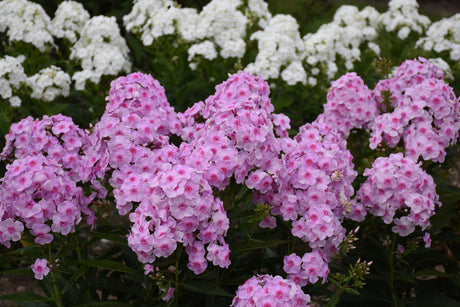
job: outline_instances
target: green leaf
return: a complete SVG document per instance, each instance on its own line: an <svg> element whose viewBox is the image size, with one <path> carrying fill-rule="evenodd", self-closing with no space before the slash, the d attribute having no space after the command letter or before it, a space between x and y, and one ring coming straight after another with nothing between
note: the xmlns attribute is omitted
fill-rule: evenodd
<svg viewBox="0 0 460 307"><path fill-rule="evenodd" d="M246 241L238 243L231 247L232 253L236 253L246 251L265 248L280 245L286 243L290 241L284 240L248 240Z"/></svg>
<svg viewBox="0 0 460 307"><path fill-rule="evenodd" d="M357 290L350 288L345 288L345 292L349 293L350 294L356 295L360 295L360 294Z"/></svg>
<svg viewBox="0 0 460 307"><path fill-rule="evenodd" d="M423 270L415 272L414 275L415 278L435 277L446 277L450 275L433 269L426 269L428 270Z"/></svg>
<svg viewBox="0 0 460 307"><path fill-rule="evenodd" d="M53 299L41 296L35 293L31 292L22 292L20 293L16 293L8 295L0 296L0 300L20 301L52 301Z"/></svg>
<svg viewBox="0 0 460 307"><path fill-rule="evenodd" d="M74 306L77 307L112 307L121 306L119 307L127 306L127 303L120 302L116 301L102 301L98 302L94 302L76 305Z"/></svg>
<svg viewBox="0 0 460 307"><path fill-rule="evenodd" d="M129 273L133 273L135 271L134 270L127 266L121 263L116 261L106 260L88 260L86 261L82 261L80 262L81 264L86 266L109 270L114 271Z"/></svg>
<svg viewBox="0 0 460 307"><path fill-rule="evenodd" d="M215 283L214 282L206 281L200 281L192 280L194 281L185 282L182 284L183 288L193 292L205 295L212 295L229 297L233 297L235 296L231 294L226 291Z"/></svg>

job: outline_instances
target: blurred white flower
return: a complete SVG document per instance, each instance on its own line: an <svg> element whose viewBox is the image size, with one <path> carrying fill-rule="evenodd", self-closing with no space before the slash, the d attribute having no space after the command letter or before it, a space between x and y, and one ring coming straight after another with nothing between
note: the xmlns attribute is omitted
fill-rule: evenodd
<svg viewBox="0 0 460 307"><path fill-rule="evenodd" d="M71 49L70 59L77 60L81 62L82 71L76 73L71 77L76 82L74 87L78 90L83 90L87 79L95 83L99 83L101 76L106 75L117 75L121 72L129 72L131 68L131 63L129 59L129 50L125 40L121 35L115 17L95 16L87 21L83 28L79 39Z"/></svg>
<svg viewBox="0 0 460 307"><path fill-rule="evenodd" d="M42 7L38 4L25 0L5 0L0 2L0 32L4 32L6 31L9 41L22 41L33 45L43 52L50 46L54 46L54 40L51 33L51 22L50 18Z"/></svg>
<svg viewBox="0 0 460 307"><path fill-rule="evenodd" d="M421 38L417 41L416 46L419 47L419 46L428 51L434 51L440 53L446 51L450 52L449 56L451 60L456 61L460 60L460 13L458 13L449 18L444 18L434 23L430 26L426 32L426 36Z"/></svg>
<svg viewBox="0 0 460 307"><path fill-rule="evenodd" d="M391 0L389 3L389 10L381 15L380 22L387 32L398 31L397 35L399 39L403 40L407 38L412 31L422 34L432 21L426 16L420 15L418 11L419 6L416 0Z"/></svg>
<svg viewBox="0 0 460 307"><path fill-rule="evenodd" d="M76 42L83 27L86 22L90 19L90 15L84 8L82 4L74 1L62 1L59 5L51 22L51 28L52 34L56 37L68 39L72 44Z"/></svg>
<svg viewBox="0 0 460 307"><path fill-rule="evenodd" d="M28 86L32 89L31 97L37 99L45 101L52 101L58 97L63 96L65 97L69 95L71 81L70 76L59 67L53 65L49 67L41 70L36 74L28 78L27 82Z"/></svg>
<svg viewBox="0 0 460 307"><path fill-rule="evenodd" d="M19 106L21 102L20 98L16 96L13 96L14 90L18 89L27 82L27 77L22 66L22 62L23 62L25 58L24 56L13 57L8 55L3 58L0 58L0 97L3 99L8 99L11 105L15 107Z"/></svg>

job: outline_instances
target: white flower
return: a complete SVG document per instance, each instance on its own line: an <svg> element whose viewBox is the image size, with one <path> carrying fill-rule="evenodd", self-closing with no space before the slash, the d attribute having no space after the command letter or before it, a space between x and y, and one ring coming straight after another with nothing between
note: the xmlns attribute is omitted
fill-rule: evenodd
<svg viewBox="0 0 460 307"><path fill-rule="evenodd" d="M59 67L53 65L49 67L41 70L36 74L28 78L27 83L32 88L32 92L31 97L35 99L46 101L53 101L56 97L63 96L65 97L69 95L71 81L70 76Z"/></svg>
<svg viewBox="0 0 460 307"><path fill-rule="evenodd" d="M21 100L18 97L13 96L14 90L19 89L22 85L26 83L27 77L25 73L21 63L24 61L25 57L21 55L17 57L5 56L4 58L0 58L0 97L3 99L9 99L10 103L12 106L17 104L19 99L19 105Z"/></svg>
<svg viewBox="0 0 460 307"><path fill-rule="evenodd" d="M51 22L51 31L55 37L64 38L68 39L72 43L76 42L83 27L86 22L90 19L90 15L84 8L82 4L74 1L65 1L60 3Z"/></svg>
<svg viewBox="0 0 460 307"><path fill-rule="evenodd" d="M345 61L345 67L349 70L353 69L353 63L360 60L361 53L360 48L363 43L368 42L368 47L378 54L380 50L376 44L369 44L377 38L377 32L378 22L380 14L373 7L367 7L360 11L355 6L347 5L343 5L337 10L331 23L322 25L316 33L309 33L303 37L305 52L305 60L308 65L313 66L309 69L319 68L326 74L329 79L334 78L338 70L335 63L339 57Z"/></svg>
<svg viewBox="0 0 460 307"><path fill-rule="evenodd" d="M446 51L450 51L450 56L451 60L456 61L460 60L460 13L458 13L449 18L444 18L432 24L427 31L425 37L423 37L417 41L416 46L420 46L424 49L428 51L432 50L439 53Z"/></svg>
<svg viewBox="0 0 460 307"><path fill-rule="evenodd" d="M305 85L307 81L307 76L305 70L302 65L303 64L299 61L295 61L291 63L290 63L287 68L283 70L281 74L281 78L289 85L294 85L298 83L299 82Z"/></svg>
<svg viewBox="0 0 460 307"><path fill-rule="evenodd" d="M21 105L21 101L22 102L20 98L16 96L11 96L13 97L9 98L10 105L13 107L19 107Z"/></svg>
<svg viewBox="0 0 460 307"><path fill-rule="evenodd" d="M43 52L46 51L47 47L55 44L50 29L50 18L40 5L26 0L5 0L0 2L0 32L7 32L8 39L12 42L15 41L22 41L33 45Z"/></svg>
<svg viewBox="0 0 460 307"><path fill-rule="evenodd" d="M389 3L389 10L381 15L380 22L387 32L398 31L398 37L402 40L407 38L412 30L413 31L422 34L426 28L430 25L431 21L428 17L419 14L418 9L419 6L416 0L391 0Z"/></svg>
<svg viewBox="0 0 460 307"><path fill-rule="evenodd" d="M190 19L188 24L191 29L194 29L195 20L198 15L195 9L187 9L182 12L182 10L177 3L171 0L135 0L132 10L129 14L123 17L123 21L127 31L132 32L137 34L141 34L141 38L144 45L147 46L151 45L153 41L162 36L172 34L179 34L175 27L175 23L184 23L185 20Z"/></svg>
<svg viewBox="0 0 460 307"><path fill-rule="evenodd" d="M204 58L208 60L212 60L216 58L217 56L217 52L214 45L211 41L205 41L200 43L192 45L188 50L188 60L190 63L189 65L192 70L196 70L198 63L195 57L196 55L200 55L204 57ZM195 59L195 61L191 60Z"/></svg>
<svg viewBox="0 0 460 307"><path fill-rule="evenodd" d="M76 81L76 88L80 90L84 88L84 84L88 79L97 84L103 75L118 75L121 71L128 72L131 68L131 63L129 59L129 50L125 40L120 33L115 17L96 16L88 20L81 32L81 36L74 46L71 47L71 51L70 58L81 62L81 66L84 72L77 72L71 78Z"/></svg>
<svg viewBox="0 0 460 307"><path fill-rule="evenodd" d="M279 77L281 67L296 62L300 62L289 69L298 71L304 67L298 65L304 57L304 46L298 30L298 23L291 15L278 14L269 20L268 25L262 30L254 32L249 39L253 40L257 40L259 51L254 62L247 65L245 69L261 76L266 79L275 79ZM288 70L285 75L288 76L292 73ZM290 82L294 82L289 76ZM302 83L304 79L302 76Z"/></svg>

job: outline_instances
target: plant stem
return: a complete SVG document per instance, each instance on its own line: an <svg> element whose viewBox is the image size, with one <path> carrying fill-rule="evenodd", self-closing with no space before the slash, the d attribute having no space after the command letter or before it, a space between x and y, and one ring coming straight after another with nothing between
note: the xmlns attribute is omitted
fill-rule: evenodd
<svg viewBox="0 0 460 307"><path fill-rule="evenodd" d="M62 300L61 293L58 286L54 272L51 271L50 274L51 278L53 282L53 285L55 294L54 298L55 302L58 307L62 307L64 306Z"/></svg>
<svg viewBox="0 0 460 307"><path fill-rule="evenodd" d="M398 305L397 302L396 294L394 288L394 273L395 275L394 260L393 254L396 238L394 233L393 236L391 246L389 250L388 256L389 270L389 286L391 297L391 301L392 305L391 306L395 307Z"/></svg>
<svg viewBox="0 0 460 307"><path fill-rule="evenodd" d="M180 245L177 250L177 252L175 264L175 293L178 293L179 285L180 287L179 274L179 265L183 247ZM176 297L174 300L174 306L178 306L178 300Z"/></svg>

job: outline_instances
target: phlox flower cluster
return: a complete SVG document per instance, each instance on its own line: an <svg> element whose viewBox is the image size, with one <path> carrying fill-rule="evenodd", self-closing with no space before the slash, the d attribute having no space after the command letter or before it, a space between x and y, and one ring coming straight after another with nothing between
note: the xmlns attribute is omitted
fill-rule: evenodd
<svg viewBox="0 0 460 307"><path fill-rule="evenodd" d="M69 95L70 89L71 80L70 76L59 67L53 65L41 70L36 74L29 77L27 81L28 85L32 89L31 98L38 99L44 101L52 101L56 98L60 96L64 96L65 97Z"/></svg>
<svg viewBox="0 0 460 307"><path fill-rule="evenodd" d="M439 197L436 192L436 187L432 177L423 170L420 164L409 158L404 157L402 153L392 154L388 157L380 157L375 160L371 168L364 171L364 176L368 177L365 183L361 185L354 200L349 218L362 222L367 211L374 216L381 217L385 224L393 224L392 231L402 236L406 236L414 231L416 226L420 226L423 231L430 226L430 218L435 212L436 205L440 206Z"/></svg>
<svg viewBox="0 0 460 307"><path fill-rule="evenodd" d="M263 275L254 276L249 279L242 285L238 287L236 294L232 302L231 306L236 307L254 306L259 307L271 306L275 307L288 306L309 306L310 296L302 291L300 286L289 280L284 279L279 276L272 276L267 274Z"/></svg>
<svg viewBox="0 0 460 307"><path fill-rule="evenodd" d="M82 69L74 73L72 79L75 83L75 88L82 91L85 87L88 80L98 84L102 75L117 75L122 71L128 72L132 66L129 57L129 50L125 40L121 35L116 19L112 17L98 16L91 18L81 3L70 1L64 1L59 4L52 21L41 5L25 0L8 0L0 2L0 32L6 32L9 42L22 41L33 45L43 53L58 48L54 41L55 38L66 38L70 44L70 58L65 60L76 60ZM30 77L27 84L32 90L32 98L40 99L46 101L54 100L58 95L68 96L70 84L69 75L61 69L53 65ZM7 93L11 91L11 87L17 89L18 85L10 81L10 87L3 80L0 92L5 99L9 99L12 106L19 106L21 102L20 98ZM7 63L7 67L11 67L11 63Z"/></svg>
<svg viewBox="0 0 460 307"><path fill-rule="evenodd" d="M58 38L63 38L67 39L70 43L74 44L78 39L83 28L85 24L90 18L90 14L86 11L81 3L73 1L62 1L58 6L55 12L54 17L51 21L51 30L54 36Z"/></svg>
<svg viewBox="0 0 460 307"><path fill-rule="evenodd" d="M122 71L128 72L131 68L131 63L129 59L129 49L124 38L122 37L115 17L95 16L88 20L81 31L79 40L71 47L70 59L76 60L81 62L82 70L74 73L72 78L75 82L75 88L78 90L84 90L87 79L98 84L102 75L116 75Z"/></svg>
<svg viewBox="0 0 460 307"><path fill-rule="evenodd" d="M35 243L43 245L50 243L53 239L53 232L65 235L75 231L75 226L80 223L83 214L88 217L87 222L94 225L95 221L94 213L87 207L93 196L85 197L81 188L68 175L54 159L38 154L16 159L13 163L7 165L5 176L1 179L0 192L0 243L10 248L11 241L18 241L25 226L35 238Z"/></svg>
<svg viewBox="0 0 460 307"><path fill-rule="evenodd" d="M393 0L389 2L389 9L380 16L380 22L387 32L399 31L397 33L398 38L402 40L406 39L412 31L422 34L427 29L431 22L428 16L420 15L418 11L419 6L416 0Z"/></svg>
<svg viewBox="0 0 460 307"><path fill-rule="evenodd" d="M82 153L88 146L89 142L87 134L73 122L71 118L58 114L60 115L49 116L45 115L42 120L34 119L30 116L17 123L11 125L9 133L5 136L6 144L1 153L0 158L11 160L24 158L37 155L42 155L60 165L62 169L66 171L68 177L77 182L83 179L84 173L88 172L87 168L88 166Z"/></svg>
<svg viewBox="0 0 460 307"><path fill-rule="evenodd" d="M374 150L383 140L391 147L395 147L403 137L406 155L416 160L421 156L424 160L432 160L436 162L443 162L446 154L445 148L457 141L460 122L459 103L452 88L443 81L443 73L441 69L430 63L426 59L421 58L417 60L408 60L401 65L393 78L379 81L374 90L374 96L377 101L382 101L382 91L389 91L391 95L391 105L395 109L391 112L378 115L370 126L372 133L369 146Z"/></svg>
<svg viewBox="0 0 460 307"><path fill-rule="evenodd" d="M312 251L304 254L303 257L299 257L299 256L295 254L291 254L284 257L284 261L283 270L288 274L287 278L291 280L301 287L305 286L309 283L313 284L317 282L321 278L323 283L327 282L327 278L329 273L328 263L324 261L323 257L320 252L316 251Z"/></svg>
<svg viewBox="0 0 460 307"><path fill-rule="evenodd" d="M0 32L6 32L7 35L10 42L17 41L22 41L33 45L43 52L49 47L54 45L54 41L51 30L51 20L41 5L25 0L6 0L1 2L0 3Z"/></svg>
<svg viewBox="0 0 460 307"><path fill-rule="evenodd" d="M133 73L112 81L105 112L98 123L94 127L89 139L91 145L86 152L90 162L95 165L93 169L94 173L89 175L89 179L104 178L106 172L120 168L124 165L130 165L152 149L157 149L166 145L169 141L168 135L178 132L181 126L172 107L168 103L164 89L158 82L149 75L138 73ZM120 214L126 214L129 209Z"/></svg>
<svg viewBox="0 0 460 307"><path fill-rule="evenodd" d="M170 134L179 134L181 125L174 110L167 101L163 87L151 76L137 73L112 81L105 113L89 138L94 146L89 156L96 165L95 178L103 178L106 172L112 173L109 182L113 188L113 192L119 213L123 215L130 213L129 218L133 224L128 239L128 243L142 263L152 263L159 257L169 257L176 249L178 244L183 244L189 256L189 268L197 274L201 273L207 268L207 260L218 266L225 267L229 266L229 249L223 238L228 228L229 223L221 201L213 196L213 192L202 171L187 164L191 159L182 152L183 148L168 144ZM204 163L207 159L201 156L199 161Z"/></svg>
<svg viewBox="0 0 460 307"><path fill-rule="evenodd" d="M267 203L272 206L271 215L259 226L275 228L274 216L281 216L284 221L292 221L292 234L307 243L318 256L318 260L324 267L315 271L317 275L314 277L312 272L305 271L308 266L299 266L299 270L295 273L297 277L293 278L301 284L320 278L326 279L329 271L327 265L332 257L336 252L345 235L345 230L341 224L343 218L346 214L350 198L353 194L352 183L357 174L353 168L352 157L346 146L346 142L334 129L323 123L304 124L299 130L299 134L293 139L285 138L281 140L282 155L280 160L282 164L279 171L271 177L273 181L271 190L257 195L254 201ZM250 174L248 180L252 180Z"/></svg>
<svg viewBox="0 0 460 307"><path fill-rule="evenodd" d="M218 54L224 58L234 57L242 58L246 49L245 37L247 28L254 24L263 23L270 15L267 4L260 0L250 0L246 2L240 1L214 0L205 5L200 12L191 8L183 8L173 0L140 0L135 2L131 12L123 18L127 31L139 34L144 45L149 46L157 39L162 36L175 34L178 38L178 42L190 44L189 51L189 60L191 69L196 69L199 63L199 56L209 60L215 59Z"/></svg>
<svg viewBox="0 0 460 307"><path fill-rule="evenodd" d="M274 108L270 101L268 84L260 77L242 71L230 76L223 84L216 85L216 93L205 100L204 104L200 102L195 105L184 113L180 115L184 124L182 135L183 139L188 141L191 149L187 153L187 160L204 171L209 183L221 189L227 185L230 177L234 175L237 183L245 182L249 187L266 193L271 187L271 178L266 172L275 173L280 166L278 161L279 143L276 134L286 138L289 127L289 120L285 115L272 113ZM197 123L201 117L205 122ZM253 179L246 181L246 176ZM180 148L187 149L186 145Z"/></svg>
<svg viewBox="0 0 460 307"><path fill-rule="evenodd" d="M307 81L307 75L301 63L304 47L299 31L299 26L296 20L291 15L278 14L269 19L267 24L263 30L255 31L249 39L257 41L259 51L254 62L246 66L245 70L259 74L265 79L275 79L281 76L290 86L300 82L305 85ZM282 72L281 67L285 67Z"/></svg>
<svg viewBox="0 0 460 307"><path fill-rule="evenodd" d="M354 72L343 75L332 83L327 95L327 103L325 104L323 113L319 115L315 122L321 122L325 123L334 128L346 139L353 128L366 128L380 113L379 106L375 99L373 99L371 90L366 86L361 78Z"/></svg>
<svg viewBox="0 0 460 307"><path fill-rule="evenodd" d="M457 30L460 26L460 14L456 14L448 18L444 18L436 22L432 23L426 32L425 36L421 38L417 41L416 45L421 47L427 51L434 51L438 53L449 52L450 59L454 61L460 60L460 35Z"/></svg>
<svg viewBox="0 0 460 307"><path fill-rule="evenodd" d="M227 267L230 263L229 256L230 250L224 239L229 225L229 221L224 210L222 201L214 197L212 189L200 171L179 162L179 150L171 145L154 151L152 156L140 160L128 174L114 173L114 177L118 179L125 178L115 194L117 202L124 201L136 202L140 205L128 216L133 223L128 239L128 244L136 253L140 261L144 263L153 263L157 257L169 257L176 249L178 244L182 244L189 257L188 267L196 274L202 273L207 268L207 260L221 267Z"/></svg>
<svg viewBox="0 0 460 307"><path fill-rule="evenodd" d="M324 24L314 33L308 33L303 37L305 53L305 61L312 75L315 76L322 72L330 79L334 78L338 70L336 62L341 57L345 62L345 66L348 70L352 69L354 61L360 60L361 52L361 45L367 42L367 47L372 50L378 55L380 52L380 47L373 42L377 37L378 22L380 13L377 10L369 6L360 11L355 6L347 5L343 5L336 11L332 22ZM313 86L317 83L308 82Z"/></svg>
<svg viewBox="0 0 460 307"><path fill-rule="evenodd" d="M21 99L17 96L14 95L15 91L19 89L23 85L27 84L27 76L24 72L24 70L21 63L25 60L25 56L12 57L7 55L3 58L0 58L0 97L6 100L7 98L11 106L16 107L21 106Z"/></svg>

